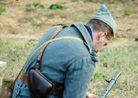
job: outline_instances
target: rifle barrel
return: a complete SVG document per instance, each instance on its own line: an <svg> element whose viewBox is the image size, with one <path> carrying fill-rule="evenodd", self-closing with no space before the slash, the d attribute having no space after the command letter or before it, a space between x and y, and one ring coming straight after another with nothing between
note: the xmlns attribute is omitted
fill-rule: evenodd
<svg viewBox="0 0 138 98"><path fill-rule="evenodd" d="M104 91L99 98L105 98L115 83L120 75L121 75L121 72L116 72L115 76L113 76L115 77L111 79L108 85Z"/></svg>

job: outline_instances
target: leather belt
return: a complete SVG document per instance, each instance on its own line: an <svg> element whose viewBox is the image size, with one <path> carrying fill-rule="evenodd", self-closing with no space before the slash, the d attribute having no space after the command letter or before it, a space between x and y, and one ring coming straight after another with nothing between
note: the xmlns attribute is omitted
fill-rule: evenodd
<svg viewBox="0 0 138 98"><path fill-rule="evenodd" d="M62 97L63 94L64 84L59 83L55 83L54 82L55 86L51 94L49 95L57 96L58 97ZM26 75L22 72L22 74L20 78L22 82L26 85L28 85L28 76Z"/></svg>
<svg viewBox="0 0 138 98"><path fill-rule="evenodd" d="M22 74L20 78L22 82L26 85L28 85L28 76L23 73Z"/></svg>

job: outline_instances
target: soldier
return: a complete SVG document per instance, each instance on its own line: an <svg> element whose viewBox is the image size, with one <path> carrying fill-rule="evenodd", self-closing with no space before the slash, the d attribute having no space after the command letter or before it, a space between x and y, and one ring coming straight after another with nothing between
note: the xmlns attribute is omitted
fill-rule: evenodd
<svg viewBox="0 0 138 98"><path fill-rule="evenodd" d="M55 36L56 41L50 43L46 48L43 53L41 60L40 68L40 72L51 81L55 84L61 84L59 88L61 89L54 88L58 93L51 92L47 97L50 98L97 98L96 96L88 92L87 93L88 87L88 85L92 76L96 65L94 63L98 61L96 53L97 52L105 45L106 45L112 40L115 35L117 25L112 16L105 5L103 4L97 11L90 19L86 25L84 25L81 23L77 23L73 24L69 27L66 27L62 29L56 37ZM12 98L29 98L32 96L29 90L27 79L28 79L29 70L31 67L36 65L36 62L38 58L38 56L41 50L41 47L29 60L26 64L23 70L23 72L21 76L16 82L14 89ZM31 56L38 47L47 41L52 35L60 26L60 25L51 28L46 32L34 49L30 55ZM59 38L64 38L66 39L57 40ZM38 95L36 98L39 97Z"/></svg>

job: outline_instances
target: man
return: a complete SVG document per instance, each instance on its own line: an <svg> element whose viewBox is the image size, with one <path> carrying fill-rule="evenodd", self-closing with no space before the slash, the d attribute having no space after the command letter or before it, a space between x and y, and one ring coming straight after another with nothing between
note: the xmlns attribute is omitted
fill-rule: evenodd
<svg viewBox="0 0 138 98"><path fill-rule="evenodd" d="M102 5L96 13L92 17L88 22L86 25L84 25L80 23L73 24L69 27L64 28L54 39L64 37L73 37L81 39L82 40L68 39L64 39L52 42L47 46L43 54L41 61L40 70L42 74L50 80L55 83L60 83L65 85L63 86L62 87L62 94L56 96L56 95L51 94L47 97L50 98L97 98L96 96L88 92L87 93L88 88L88 84L91 78L95 68L95 62L97 62L96 52L105 45L107 45L113 38L115 34L117 25L113 18L111 14L108 10L105 5ZM30 93L28 87L28 83L27 85L21 77L20 79L18 79L15 85L13 93L13 98L30 98ZM36 46L32 53L31 54L41 45L47 41L57 29L60 26L54 26L47 31ZM23 75L24 73L27 77L28 76L28 72L30 68L30 67L35 66L39 53L41 50L40 48L31 58L27 63L23 70Z"/></svg>

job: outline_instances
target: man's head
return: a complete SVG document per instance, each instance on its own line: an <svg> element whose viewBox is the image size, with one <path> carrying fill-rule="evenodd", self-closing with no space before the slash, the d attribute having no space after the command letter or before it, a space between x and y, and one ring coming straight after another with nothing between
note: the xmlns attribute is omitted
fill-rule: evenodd
<svg viewBox="0 0 138 98"><path fill-rule="evenodd" d="M93 34L93 39L92 50L98 52L100 48L104 47L103 46L108 44L113 38L113 31L112 30L108 25L101 21L96 19L94 19L90 20L87 24L88 25L91 27Z"/></svg>
<svg viewBox="0 0 138 98"><path fill-rule="evenodd" d="M88 20L87 26L88 24L91 28L93 33L93 39L92 50L98 52L100 48L101 48L105 45L106 45L114 38L116 30L117 25L113 18L112 17L111 13L108 10L105 5L102 5L94 15L94 17L93 15L89 21Z"/></svg>

